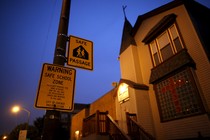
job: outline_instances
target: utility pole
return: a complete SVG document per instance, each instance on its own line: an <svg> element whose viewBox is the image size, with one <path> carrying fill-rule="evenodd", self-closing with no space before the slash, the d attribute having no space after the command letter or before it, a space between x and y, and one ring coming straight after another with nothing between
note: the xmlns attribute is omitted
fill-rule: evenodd
<svg viewBox="0 0 210 140"><path fill-rule="evenodd" d="M70 14L70 10L71 0L63 0L62 5L58 30L56 45L54 55L53 65L54 64L60 65L64 66L66 62L66 46L68 39L68 34L67 36L68 30L69 20ZM46 112L44 120L44 124L42 140L58 140L60 139L65 140L62 135L62 132L60 120L60 111L54 110L46 110Z"/></svg>

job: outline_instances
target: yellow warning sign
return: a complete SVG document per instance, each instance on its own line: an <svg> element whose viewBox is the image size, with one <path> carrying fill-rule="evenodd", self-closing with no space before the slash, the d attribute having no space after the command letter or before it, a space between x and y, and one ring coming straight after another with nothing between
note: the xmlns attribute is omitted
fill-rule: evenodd
<svg viewBox="0 0 210 140"><path fill-rule="evenodd" d="M72 111L73 109L73 105L75 82L76 70L72 68L65 67L58 65L49 64L45 63L43 66L40 80L39 85L37 96L35 104L35 107L40 108L49 109L53 109L63 111Z"/></svg>
<svg viewBox="0 0 210 140"><path fill-rule="evenodd" d="M80 68L89 70L93 70L93 42L88 40L73 36L70 36L69 39L68 57L67 65Z"/></svg>

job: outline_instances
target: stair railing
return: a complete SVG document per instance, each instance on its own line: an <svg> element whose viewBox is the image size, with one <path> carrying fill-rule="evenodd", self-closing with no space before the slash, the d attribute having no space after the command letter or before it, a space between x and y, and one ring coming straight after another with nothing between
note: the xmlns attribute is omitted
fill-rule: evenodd
<svg viewBox="0 0 210 140"><path fill-rule="evenodd" d="M137 123L137 119L136 114L128 113L127 111L126 115L127 123L128 130L128 134L132 139L137 140L155 140L155 139L152 135L145 131L145 130L141 125Z"/></svg>
<svg viewBox="0 0 210 140"><path fill-rule="evenodd" d="M106 114L107 116L108 112L101 112L97 111L97 112L93 114L88 117L83 119L83 137L87 136L91 134L98 134L103 135L107 134L106 121Z"/></svg>
<svg viewBox="0 0 210 140"><path fill-rule="evenodd" d="M83 120L83 137L85 137L92 134L107 135L109 135L111 140L131 140L129 136L124 133L118 125L108 113L108 111L106 112L101 112L97 111L97 112L88 117L84 119Z"/></svg>
<svg viewBox="0 0 210 140"><path fill-rule="evenodd" d="M108 113L107 115L107 126L108 124L107 128L109 129L107 129L110 136L112 140L131 140L129 136L124 133L124 132L112 118Z"/></svg>

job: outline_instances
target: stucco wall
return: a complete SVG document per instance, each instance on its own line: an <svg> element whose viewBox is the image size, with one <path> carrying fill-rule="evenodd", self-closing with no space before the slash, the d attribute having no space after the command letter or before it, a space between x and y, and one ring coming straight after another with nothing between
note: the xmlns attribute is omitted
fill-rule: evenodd
<svg viewBox="0 0 210 140"><path fill-rule="evenodd" d="M71 130L70 135L71 133L71 139L73 140L75 137L75 132L78 131L79 131L81 135L82 131L83 119L87 117L88 115L89 109L84 109L82 110L78 113L73 116L71 122L72 120L71 126Z"/></svg>
<svg viewBox="0 0 210 140"><path fill-rule="evenodd" d="M115 100L116 96L116 89L114 89L110 91L100 98L98 99L90 105L90 115L96 113L97 110L101 111L99 112L104 112L108 111L110 116L115 120L116 118Z"/></svg>

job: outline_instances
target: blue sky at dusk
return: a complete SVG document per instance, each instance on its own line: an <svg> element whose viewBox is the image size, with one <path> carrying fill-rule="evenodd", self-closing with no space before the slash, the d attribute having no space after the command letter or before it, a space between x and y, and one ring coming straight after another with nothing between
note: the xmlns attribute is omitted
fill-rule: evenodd
<svg viewBox="0 0 210 140"><path fill-rule="evenodd" d="M45 113L45 110L38 109L34 108L34 103L36 96L43 63L53 63L54 52L62 2L61 0L0 0L0 62L1 60L0 70L0 134L11 131L16 125L27 121L27 114L23 111L15 115L10 112L11 107L16 104L17 104L31 111L30 124L38 117L42 117ZM134 25L138 16L150 11L171 1L172 0L71 0L71 6L68 35L71 35L93 41L94 63L93 71L76 68L76 82L74 103L91 103L112 89L112 82L118 82L120 79L120 70L118 58L120 48L124 19L122 6L126 5L126 15L131 24ZM195 0L198 2L210 7L210 0Z"/></svg>

